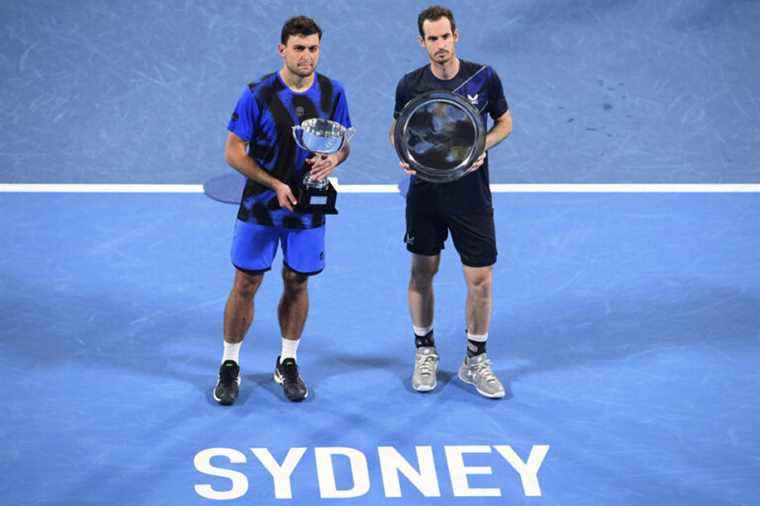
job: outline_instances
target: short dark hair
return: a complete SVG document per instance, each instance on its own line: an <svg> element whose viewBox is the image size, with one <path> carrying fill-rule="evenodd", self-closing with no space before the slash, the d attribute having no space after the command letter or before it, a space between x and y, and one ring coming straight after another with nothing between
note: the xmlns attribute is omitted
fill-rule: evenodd
<svg viewBox="0 0 760 506"><path fill-rule="evenodd" d="M450 9L439 5L433 5L423 10L418 17L418 27L420 36L424 38L423 24L425 20L433 22L444 17L450 21L452 34L456 29L456 25L453 13Z"/></svg>
<svg viewBox="0 0 760 506"><path fill-rule="evenodd" d="M322 30L313 19L305 16L297 16L291 18L286 21L282 28L281 35L281 42L284 46L289 38L289 37L294 35L307 36L315 34L318 34L320 41L322 36Z"/></svg>

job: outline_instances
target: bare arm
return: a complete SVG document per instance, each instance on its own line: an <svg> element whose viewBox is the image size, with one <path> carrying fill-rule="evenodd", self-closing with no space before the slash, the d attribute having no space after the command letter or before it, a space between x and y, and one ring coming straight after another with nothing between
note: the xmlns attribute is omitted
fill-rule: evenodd
<svg viewBox="0 0 760 506"><path fill-rule="evenodd" d="M497 145L509 136L512 131L512 122L511 113L508 111L496 119L493 126L486 136L485 149L488 150Z"/></svg>
<svg viewBox="0 0 760 506"><path fill-rule="evenodd" d="M390 144L395 148L395 139L394 132L396 124L396 120L394 119L391 124L388 135ZM399 165L404 172L408 175L412 175L416 174L416 171L412 170L408 164L402 161L399 161Z"/></svg>
<svg viewBox="0 0 760 506"><path fill-rule="evenodd" d="M297 202L288 185L273 177L256 163L254 159L247 154L247 142L241 139L236 135L229 131L225 144L225 148L224 152L225 160L230 166L237 170L250 179L267 187L275 191L280 205L292 211L293 207Z"/></svg>
<svg viewBox="0 0 760 506"><path fill-rule="evenodd" d="M512 130L512 122L511 113L508 111L495 120L493 127L489 131L486 136L485 143L485 148L483 152L476 160L468 170L467 172L471 172L477 170L483 165L487 151L508 137Z"/></svg>

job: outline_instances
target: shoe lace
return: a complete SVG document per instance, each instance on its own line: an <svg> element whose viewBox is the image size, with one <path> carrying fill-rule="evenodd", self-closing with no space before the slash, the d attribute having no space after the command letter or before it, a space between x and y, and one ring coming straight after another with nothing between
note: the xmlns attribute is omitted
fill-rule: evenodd
<svg viewBox="0 0 760 506"><path fill-rule="evenodd" d="M222 368L220 375L221 383L227 385L231 384L236 382L236 375L234 370L235 368L231 366L226 366Z"/></svg>
<svg viewBox="0 0 760 506"><path fill-rule="evenodd" d="M282 364L283 374L285 380L289 383L293 383L297 382L298 378L298 371L297 364L294 362L288 361Z"/></svg>
<svg viewBox="0 0 760 506"><path fill-rule="evenodd" d="M416 358L417 369L421 375L432 375L435 363L436 357L433 355L418 355Z"/></svg>
<svg viewBox="0 0 760 506"><path fill-rule="evenodd" d="M493 383L499 381L492 369L492 363L489 358L478 364L473 365L474 374L480 381L488 383Z"/></svg>

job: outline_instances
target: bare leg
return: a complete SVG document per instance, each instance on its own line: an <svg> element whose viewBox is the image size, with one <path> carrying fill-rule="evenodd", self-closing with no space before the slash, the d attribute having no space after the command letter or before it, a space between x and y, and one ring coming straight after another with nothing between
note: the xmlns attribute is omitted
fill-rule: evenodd
<svg viewBox="0 0 760 506"><path fill-rule="evenodd" d="M488 333L492 310L492 280L493 274L491 266L485 267L472 267L464 266L464 273L468 289L466 303L466 311L467 329L472 334L482 335Z"/></svg>
<svg viewBox="0 0 760 506"><path fill-rule="evenodd" d="M235 276L232 289L226 304L224 318L224 340L229 343L233 344L242 342L253 320L254 308L254 297L263 279L263 274L251 275L235 269Z"/></svg>
<svg viewBox="0 0 760 506"><path fill-rule="evenodd" d="M432 325L434 313L434 294L432 282L434 277L438 270L440 259L440 255L428 256L412 254L411 275L408 290L408 297L409 307L413 325L417 327L428 327Z"/></svg>
<svg viewBox="0 0 760 506"><path fill-rule="evenodd" d="M298 340L301 336L308 313L308 276L297 273L284 266L282 273L283 278L284 290L278 306L278 317L282 335L285 339L294 340Z"/></svg>
<svg viewBox="0 0 760 506"><path fill-rule="evenodd" d="M483 335L488 333L492 310L492 267L482 267L476 268L464 266L464 273L468 288L466 307L467 324L469 333L475 335ZM491 368L491 362L485 353L485 341L482 348L473 349L468 342L468 353L459 371L458 376L462 381L474 385L478 393L489 398L503 398L506 394L506 390Z"/></svg>

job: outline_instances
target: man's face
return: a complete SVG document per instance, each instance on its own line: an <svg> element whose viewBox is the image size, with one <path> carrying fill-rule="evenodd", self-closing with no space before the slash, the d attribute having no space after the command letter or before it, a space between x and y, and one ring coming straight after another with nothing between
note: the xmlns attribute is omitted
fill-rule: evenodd
<svg viewBox="0 0 760 506"><path fill-rule="evenodd" d="M458 31L452 31L450 22L448 18L443 17L433 21L425 20L422 26L424 37L418 37L419 44L427 50L430 60L435 63L441 64L445 64L456 56L455 44L458 40Z"/></svg>
<svg viewBox="0 0 760 506"><path fill-rule="evenodd" d="M281 44L278 45L278 50L286 66L290 72L301 77L307 77L314 73L319 59L320 51L320 41L318 33L306 36L298 35L290 35L285 45Z"/></svg>

